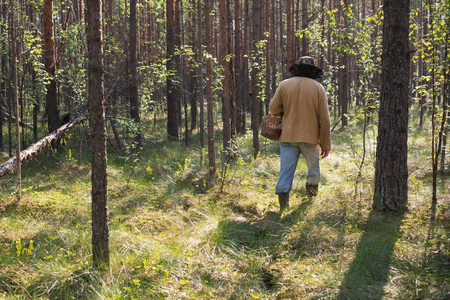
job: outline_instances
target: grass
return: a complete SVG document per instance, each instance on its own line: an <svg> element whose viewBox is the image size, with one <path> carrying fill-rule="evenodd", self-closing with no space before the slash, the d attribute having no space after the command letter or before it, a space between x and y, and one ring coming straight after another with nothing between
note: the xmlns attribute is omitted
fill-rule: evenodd
<svg viewBox="0 0 450 300"><path fill-rule="evenodd" d="M15 200L15 176L9 175L0 179L0 298L9 299L446 299L450 296L449 223L449 175L440 175L438 185L438 205L436 219L431 221L431 178L429 132L423 129L410 128L409 179L409 212L402 216L390 215L371 210L375 152L376 130L369 130L365 163L358 178L362 152L361 128L353 127L333 133L334 147L330 157L322 161L322 181L318 197L310 201L305 195L305 163L300 160L291 198L291 208L282 215L278 215L278 206L274 191L278 173L279 161L277 142L261 141L261 153L257 160L252 159L251 134L238 138L239 156L219 179L209 179L206 163L200 164L201 152L196 145L198 137L194 135L190 147L164 139L164 128L147 128L144 149L124 151L109 149L108 162L111 268L106 273L92 269L90 238L90 172L88 146L79 144L79 137L86 135L86 128L80 128L66 144L66 151L41 153L37 159L23 166L23 195L19 204ZM224 169L218 152L217 161L219 171ZM225 183L223 193L218 192L222 181Z"/></svg>

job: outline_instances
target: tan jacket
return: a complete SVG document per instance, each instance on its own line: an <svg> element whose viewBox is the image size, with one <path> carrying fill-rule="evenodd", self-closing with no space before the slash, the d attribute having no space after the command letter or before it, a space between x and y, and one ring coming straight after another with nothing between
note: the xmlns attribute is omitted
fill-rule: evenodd
<svg viewBox="0 0 450 300"><path fill-rule="evenodd" d="M331 138L330 121L327 96L324 87L318 82L309 78L296 76L282 81L277 90L269 105L270 113L275 116L279 116L283 113L282 121L283 125L282 133L279 142L302 142L314 144L319 144L322 150L331 150Z"/></svg>

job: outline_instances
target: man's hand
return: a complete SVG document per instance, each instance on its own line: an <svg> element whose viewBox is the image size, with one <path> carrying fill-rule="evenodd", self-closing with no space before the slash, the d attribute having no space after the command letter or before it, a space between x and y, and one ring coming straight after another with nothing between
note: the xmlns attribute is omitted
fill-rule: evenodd
<svg viewBox="0 0 450 300"><path fill-rule="evenodd" d="M322 159L325 158L329 155L330 151L331 150L322 150L321 153L321 157Z"/></svg>

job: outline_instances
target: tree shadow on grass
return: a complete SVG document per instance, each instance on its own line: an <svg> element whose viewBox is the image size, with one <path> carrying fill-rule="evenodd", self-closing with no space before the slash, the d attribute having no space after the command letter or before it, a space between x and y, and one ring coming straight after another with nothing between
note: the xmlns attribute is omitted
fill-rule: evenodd
<svg viewBox="0 0 450 300"><path fill-rule="evenodd" d="M450 257L448 254L448 249L450 249L450 244L446 236L448 237L450 233L450 215L447 211L445 201L443 199L443 205L439 210L436 203L432 204L427 238L425 243L426 247L423 259L423 269L426 274L420 274L424 279L421 281L428 283L419 287L419 296L423 298L434 299L448 299L450 296ZM432 281L427 279L433 277ZM430 281L434 284L428 284Z"/></svg>
<svg viewBox="0 0 450 300"><path fill-rule="evenodd" d="M339 293L336 299L382 299L384 294L384 289L389 280L391 264L395 248L395 244L399 236L403 217L402 215L390 215L377 211L373 210L370 214L365 224L365 230L360 240L356 250L356 255L350 265L341 284Z"/></svg>
<svg viewBox="0 0 450 300"><path fill-rule="evenodd" d="M283 215L278 212L270 211L256 219L248 219L242 216L229 217L219 222L217 230L213 239L219 250L231 258L239 260L245 260L248 265L244 268L253 275L259 275L251 279L252 283L260 286L268 291L274 291L281 287L280 279L283 275L281 271L276 268L272 268L272 263L276 262L283 250L282 242L285 234L289 231L290 227L301 219L304 214L313 201L308 199L303 201L300 205L293 205L293 208Z"/></svg>
<svg viewBox="0 0 450 300"><path fill-rule="evenodd" d="M265 248L273 257L277 257L278 246L285 232L302 217L313 203L313 199L303 199L300 205L293 205L293 208L283 215L278 212L269 211L261 218L250 220L245 217L233 217L222 220L218 225L220 233L216 242L218 247L227 247L238 248L247 250Z"/></svg>
<svg viewBox="0 0 450 300"><path fill-rule="evenodd" d="M296 206L295 209L287 213L282 219L283 223L289 224L293 224L295 223L304 216L309 207L313 204L314 200L313 198L309 198L305 197L300 205Z"/></svg>

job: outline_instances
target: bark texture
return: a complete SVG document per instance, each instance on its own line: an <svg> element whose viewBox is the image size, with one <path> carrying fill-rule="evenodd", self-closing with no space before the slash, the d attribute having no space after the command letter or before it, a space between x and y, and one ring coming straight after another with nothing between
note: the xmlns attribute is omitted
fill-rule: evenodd
<svg viewBox="0 0 450 300"><path fill-rule="evenodd" d="M259 121L260 99L258 83L258 73L259 71L258 66L261 62L259 57L254 57L253 60L251 80L252 78L252 110L251 114L253 137L253 149L254 159L258 156L260 151L259 140ZM257 45L261 38L261 25L260 21L261 7L261 2L255 1L252 8L252 20L253 32L252 47L253 53L257 53L258 49Z"/></svg>
<svg viewBox="0 0 450 300"><path fill-rule="evenodd" d="M177 85L175 75L177 69L176 48L177 41L176 34L176 6L178 5L177 0L167 0L166 7L167 26L166 30L167 56L167 69L171 74L167 78L167 111L168 117L167 124L168 138L174 140L178 140L179 112L179 98L180 96Z"/></svg>
<svg viewBox="0 0 450 300"><path fill-rule="evenodd" d="M206 90L207 106L207 120L208 148L208 158L209 172L211 176L216 176L217 172L216 170L215 153L214 121L213 118L213 105L212 82L212 58L208 56L206 63L206 68L207 74L205 92ZM212 39L211 24L211 17L212 3L209 1L205 1L205 37L207 44L207 52L212 55L213 49Z"/></svg>
<svg viewBox="0 0 450 300"><path fill-rule="evenodd" d="M87 3L87 12L86 16L88 49L88 78L89 94L88 96L90 119L91 149L92 153L92 173L91 177L92 187L91 195L92 199L92 239L93 261L94 267L109 267L109 239L108 216L107 185L107 156L106 152L107 148L107 138L105 116L104 83L103 55L102 34L102 0L89 0Z"/></svg>
<svg viewBox="0 0 450 300"><path fill-rule="evenodd" d="M21 188L22 184L21 171L21 160L20 153L21 149L20 136L20 131L19 120L20 120L19 111L18 81L17 59L18 57L17 36L16 32L17 24L16 15L15 4L16 3L12 2L11 9L11 18L10 22L11 26L11 43L10 47L11 51L11 74L13 85L13 103L15 122L15 137L16 151L15 151L17 159L15 164L16 172L16 195L18 202L21 198Z"/></svg>
<svg viewBox="0 0 450 300"><path fill-rule="evenodd" d="M384 5L383 45L382 62L382 84L377 145L374 202L374 208L384 210L401 212L405 210L408 196L407 140L408 120L409 78L410 59L409 40L409 22L410 0L385 0Z"/></svg>
<svg viewBox="0 0 450 300"><path fill-rule="evenodd" d="M130 0L130 33L129 44L130 66L130 79L129 83L130 91L130 114L131 118L136 125L140 125L140 104L138 92L138 78L137 69L138 65L137 60L137 7L136 0ZM136 132L134 139L134 142L140 145L141 143L141 136L140 132Z"/></svg>
<svg viewBox="0 0 450 300"><path fill-rule="evenodd" d="M53 0L44 0L44 13L43 22L44 26L43 33L44 39L45 65L45 69L51 78L51 79L47 86L46 105L46 113L48 117L48 131L52 132L60 126L59 109L57 94L56 80L54 79L56 70L55 47L54 37L53 30L54 32L53 11Z"/></svg>
<svg viewBox="0 0 450 300"><path fill-rule="evenodd" d="M229 55L228 42L227 17L227 0L220 0L220 35L221 41L220 46L220 62L222 65L223 71L222 86L223 90L222 109L223 133L223 147L224 151L229 151L230 145L231 134L230 119L230 92L229 82L230 72L229 63L227 60L227 56Z"/></svg>

